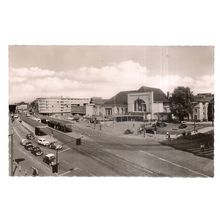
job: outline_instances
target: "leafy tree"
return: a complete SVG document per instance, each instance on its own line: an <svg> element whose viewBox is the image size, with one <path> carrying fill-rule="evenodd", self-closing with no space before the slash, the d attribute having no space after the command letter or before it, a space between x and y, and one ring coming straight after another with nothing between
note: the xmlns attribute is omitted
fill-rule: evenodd
<svg viewBox="0 0 220 220"><path fill-rule="evenodd" d="M192 118L193 108L193 103L194 97L193 93L190 89L189 87L178 87L176 88L175 88L173 93L171 97L170 98L170 108L172 113L179 118L180 122L181 121L185 118L183 117L188 117L189 120L190 115Z"/></svg>

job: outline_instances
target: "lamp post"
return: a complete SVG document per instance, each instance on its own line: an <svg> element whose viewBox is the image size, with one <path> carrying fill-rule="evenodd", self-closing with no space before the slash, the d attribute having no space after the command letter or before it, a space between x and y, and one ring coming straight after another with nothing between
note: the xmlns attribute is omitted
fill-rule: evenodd
<svg viewBox="0 0 220 220"><path fill-rule="evenodd" d="M57 166L59 165L58 154L59 149L56 149L56 164L54 166L55 168L53 172L58 174L59 167ZM76 141L77 140L73 140L68 142L67 142L61 145L63 147L65 145Z"/></svg>
<svg viewBox="0 0 220 220"><path fill-rule="evenodd" d="M196 131L196 128L195 117L194 118L194 135Z"/></svg>
<svg viewBox="0 0 220 220"><path fill-rule="evenodd" d="M14 133L13 135L13 130L12 128L12 133L8 135L11 137L11 141L10 154L10 176L13 176L14 175L13 170L13 156L14 158L13 153L14 155L13 148L13 137Z"/></svg>

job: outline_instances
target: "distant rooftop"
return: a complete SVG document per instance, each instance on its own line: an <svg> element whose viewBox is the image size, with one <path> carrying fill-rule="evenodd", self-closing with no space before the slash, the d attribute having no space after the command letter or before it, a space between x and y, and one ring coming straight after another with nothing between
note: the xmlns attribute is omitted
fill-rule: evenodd
<svg viewBox="0 0 220 220"><path fill-rule="evenodd" d="M214 100L214 95L210 93L200 93L196 95L195 98L195 102L210 102Z"/></svg>
<svg viewBox="0 0 220 220"><path fill-rule="evenodd" d="M91 103L96 105L100 105L104 104L107 100L108 99L104 99L100 97L92 97L91 99Z"/></svg>

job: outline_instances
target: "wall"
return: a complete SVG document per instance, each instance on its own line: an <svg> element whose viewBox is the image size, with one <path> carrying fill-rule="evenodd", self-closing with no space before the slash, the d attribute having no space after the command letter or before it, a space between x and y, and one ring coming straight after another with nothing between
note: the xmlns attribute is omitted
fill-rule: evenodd
<svg viewBox="0 0 220 220"><path fill-rule="evenodd" d="M87 116L91 116L94 115L94 105L93 104L90 104L86 105L86 114Z"/></svg>
<svg viewBox="0 0 220 220"><path fill-rule="evenodd" d="M193 117L194 119L196 115L197 116L197 120L203 121L204 120L208 120L208 102L204 103L200 102L194 107L193 112ZM196 111L197 108L197 113Z"/></svg>
<svg viewBox="0 0 220 220"><path fill-rule="evenodd" d="M153 103L152 108L152 114L164 112L163 103L158 103L160 102L156 103Z"/></svg>
<svg viewBox="0 0 220 220"><path fill-rule="evenodd" d="M134 104L135 100L139 99L138 98L143 100L146 104L146 111L148 112L152 112L153 95L153 92L146 92L142 93L129 93L128 96L128 112L134 112Z"/></svg>
<svg viewBox="0 0 220 220"><path fill-rule="evenodd" d="M64 112L70 113L71 111L71 106L72 104L82 106L85 104L89 104L90 100L91 99L86 98L82 99L76 98L71 98L55 97L53 98L39 98L37 99L38 105L39 113L48 113L52 114L59 113L66 113Z"/></svg>

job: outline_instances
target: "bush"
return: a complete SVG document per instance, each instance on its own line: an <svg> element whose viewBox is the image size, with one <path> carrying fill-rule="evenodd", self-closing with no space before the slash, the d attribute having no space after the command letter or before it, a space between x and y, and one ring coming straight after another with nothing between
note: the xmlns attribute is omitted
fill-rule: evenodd
<svg viewBox="0 0 220 220"><path fill-rule="evenodd" d="M126 129L124 133L125 134L133 134L133 131L129 130L131 129Z"/></svg>
<svg viewBox="0 0 220 220"><path fill-rule="evenodd" d="M190 136L191 134L191 132L189 130L187 133L187 136Z"/></svg>

